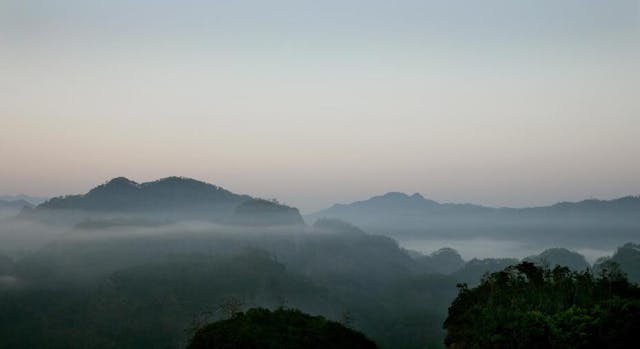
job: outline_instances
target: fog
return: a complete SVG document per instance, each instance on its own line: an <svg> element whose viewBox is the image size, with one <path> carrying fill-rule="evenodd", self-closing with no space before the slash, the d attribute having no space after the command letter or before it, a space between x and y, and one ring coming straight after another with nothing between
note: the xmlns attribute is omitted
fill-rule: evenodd
<svg viewBox="0 0 640 349"><path fill-rule="evenodd" d="M620 251L636 251L635 245L614 244L630 235L626 232L608 240L601 236L606 230L595 226L581 234L573 229L558 230L558 225L515 227L510 236L503 231L496 234L483 228L473 230L471 223L460 220L467 227L456 235L425 225L421 231L403 229L404 225L415 227L416 221L409 215L377 227L361 228L348 221L334 218L318 218L305 224L297 210L275 202L247 197L234 209L219 203L213 206L218 213L195 219L210 206L194 205L194 211L173 209L169 201L157 201L152 204L158 210L140 210L138 206L150 202L132 196L125 211L105 204L105 191L95 190L83 197L72 197L68 201L79 207L112 207L112 211L47 208L67 204L65 200L46 204L34 209L5 212L0 219L0 310L5 316L0 318L0 335L13 348L53 347L82 348L89 343L96 348L115 346L122 348L156 347L183 348L194 325L225 318L224 304L231 302L245 309L256 307L276 308L289 307L343 322L372 338L381 348L442 348L445 334L441 326L451 302L456 296L458 282L476 286L486 273L499 271L524 259L547 265L564 265L576 270L599 269L605 255L620 261ZM635 282L640 281L636 264L622 264ZM215 189L234 202L239 198ZM74 309L69 315L59 315L67 309ZM75 335L65 334L72 327Z"/></svg>
<svg viewBox="0 0 640 349"><path fill-rule="evenodd" d="M234 241L239 247L266 248L271 240L282 239L297 242L318 236L319 231L311 227L253 227L225 225L203 220L181 221L170 223L162 216L145 217L144 221L134 215L127 216L104 214L68 217L47 221L43 221L19 218L19 212L4 210L0 216L0 253L18 258L55 245L84 242L115 241L126 239L146 239L156 241L165 241L173 239L182 239L183 243L174 247L181 248L189 245L189 240ZM540 253L549 248L562 247L580 253L592 264L601 257L611 256L618 246L630 241L628 236L618 237L607 236L607 242L602 244L601 239L557 238L557 243L550 242L548 238L533 239L529 234L518 237L507 238L481 232L474 233L452 234L449 239L441 234L397 234L390 234L400 247L427 255L445 247L454 248L464 260L491 258L522 258ZM186 252L196 252L205 247L195 244Z"/></svg>
<svg viewBox="0 0 640 349"><path fill-rule="evenodd" d="M485 339L516 338L508 345L467 345L465 340L449 341L449 348L515 348L534 344L522 332L558 349L584 342L587 327L609 342L623 330L636 336L640 329L640 218L640 117L640 59L639 0L483 0L162 1L0 0L0 349L184 349L196 332L251 308L290 308L337 322L370 338L381 349L443 349L450 328ZM591 338L588 347L607 347Z"/></svg>
<svg viewBox="0 0 640 349"><path fill-rule="evenodd" d="M38 347L51 342L64 347L83 346L72 341L76 338L58 332L75 326L80 336L116 344L120 347L139 347L145 345L181 348L186 340L185 331L196 317L206 313L208 321L224 316L215 310L230 299L239 299L245 308L259 306L273 308L286 306L338 320L347 314L355 319L354 325L388 347L399 341L402 331L384 332L383 327L399 321L408 314L399 303L386 310L377 306L378 302L397 303L397 293L412 292L414 283L423 279L424 303L414 309L424 314L425 327L436 324L445 316L447 305L455 294L455 279L421 276L423 267L391 238L367 234L346 223L328 220L312 226L232 226L203 221L185 221L138 225L139 217L131 217L91 214L90 223L76 215L52 218L50 214L41 220L21 217L5 218L0 223L0 257L0 308L5 316L0 319L0 335L15 347ZM441 343L443 333L439 326L415 334L415 344L407 343L408 349L426 342ZM55 308L76 309L71 318L58 315ZM20 342L30 328L41 334L30 337L31 342ZM85 316L93 320L78 327L72 323ZM113 329L113 322L123 323L125 334ZM446 287L444 291L434 289L431 283ZM132 323L124 320L130 317L138 319ZM167 217L156 216L158 223ZM144 326L155 326L152 332ZM437 302L426 302L427 297Z"/></svg>
<svg viewBox="0 0 640 349"><path fill-rule="evenodd" d="M546 245L514 240L504 240L485 238L453 239L425 239L397 238L401 247L429 254L443 247L449 247L458 251L465 260L491 258L516 258L521 259L533 255L538 254L547 249L553 247L563 247L574 251L584 256L589 263L594 264L598 258L610 256L614 253L616 248L604 248L600 249L594 248L579 247L567 245Z"/></svg>

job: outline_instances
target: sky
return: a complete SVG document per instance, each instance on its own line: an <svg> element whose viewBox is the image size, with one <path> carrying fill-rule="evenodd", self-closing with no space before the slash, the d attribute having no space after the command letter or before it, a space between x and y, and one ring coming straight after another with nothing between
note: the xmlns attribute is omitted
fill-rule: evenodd
<svg viewBox="0 0 640 349"><path fill-rule="evenodd" d="M140 182L176 175L198 178L237 192L278 199L306 212L391 191L418 192L434 200L519 207L595 197L607 199L640 193L640 0L421 0L278 0L172 1L0 0L0 194L58 195L84 192L112 177L124 176Z"/></svg>

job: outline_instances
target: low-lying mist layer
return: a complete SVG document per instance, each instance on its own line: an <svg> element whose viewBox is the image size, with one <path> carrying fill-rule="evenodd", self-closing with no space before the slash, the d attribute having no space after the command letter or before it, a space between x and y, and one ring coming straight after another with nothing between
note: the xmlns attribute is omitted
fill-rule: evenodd
<svg viewBox="0 0 640 349"><path fill-rule="evenodd" d="M369 234L346 222L324 219L311 226L231 226L201 221L164 223L133 216L93 215L34 220L21 217L5 218L0 221L0 314L0 332L5 347L19 348L48 346L54 348L92 347L96 348L183 347L190 331L202 322L223 317L222 306L231 299L246 307L292 307L347 323L354 328L362 331L384 348L405 348L442 347L444 333L441 326L450 303L457 294L456 283L477 284L485 273L499 270L516 263L518 259L473 259L465 262L456 250L434 245L432 254L425 254L402 248L393 238ZM581 255L562 249L555 249L528 259L543 264L566 264L576 268L591 267ZM627 255L629 251L638 251L635 245L626 245L611 259L629 270L632 277L637 279L637 261Z"/></svg>

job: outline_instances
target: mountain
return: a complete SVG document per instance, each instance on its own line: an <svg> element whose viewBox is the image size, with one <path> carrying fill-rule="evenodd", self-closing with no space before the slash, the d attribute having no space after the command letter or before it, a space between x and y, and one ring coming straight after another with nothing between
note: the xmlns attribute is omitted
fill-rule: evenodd
<svg viewBox="0 0 640 349"><path fill-rule="evenodd" d="M594 266L594 270L598 273L604 269L618 268L628 276L629 281L636 283L640 283L640 244L627 243L617 249L613 256L609 258L603 258L597 261Z"/></svg>
<svg viewBox="0 0 640 349"><path fill-rule="evenodd" d="M444 274L451 274L461 269L466 264L457 250L445 247L438 250L429 255L420 256L416 258L417 262L426 270L433 272Z"/></svg>
<svg viewBox="0 0 640 349"><path fill-rule="evenodd" d="M76 223L76 228L89 229L97 229L120 226L154 226L158 221L165 222L180 220L209 220L227 224L251 226L305 226L304 220L297 209L271 201L253 198L247 195L239 195L217 186L193 179L181 177L170 177L151 182L139 183L123 177L118 177L94 188L84 195L72 195L53 198L36 207L35 211L25 211L25 215L60 213L80 212L86 215Z"/></svg>
<svg viewBox="0 0 640 349"><path fill-rule="evenodd" d="M53 209L75 209L91 211L115 211L136 210L141 211L164 210L194 206L226 205L231 204L236 205L249 199L249 196L235 194L220 187L192 179L181 177L170 177L151 182L137 183L122 176L111 180L106 183L92 189L88 193L81 195L72 195L53 198L38 206L38 208Z"/></svg>
<svg viewBox="0 0 640 349"><path fill-rule="evenodd" d="M274 201L259 199L250 199L238 205L235 209L231 219L231 223L240 225L257 226L291 226L293 225L304 226L305 222L299 212L298 209L284 205Z"/></svg>
<svg viewBox="0 0 640 349"><path fill-rule="evenodd" d="M588 236L598 239L605 239L604 234L618 234L626 238L635 237L640 226L640 197L630 196L608 201L600 200L587 200L573 203L563 202L550 206L526 208L496 208L470 204L441 203L425 198L419 194L408 195L403 193L392 192L379 196L375 196L369 199L348 204L337 204L329 208L307 216L308 220L313 221L320 218L332 218L344 220L360 226L367 231L392 235L412 234L421 236L434 235L450 237L454 234L463 237L486 235L512 237L516 234L534 236L539 239L548 239L556 245L570 235Z"/></svg>
<svg viewBox="0 0 640 349"><path fill-rule="evenodd" d="M92 189L87 194L65 196L53 198L37 206L37 211L57 211L61 210L106 213L118 213L148 215L157 214L168 219L214 219L228 216L238 205L251 199L250 196L236 194L217 186L193 179L181 177L170 177L146 183L138 183L123 177L118 177Z"/></svg>
<svg viewBox="0 0 640 349"><path fill-rule="evenodd" d="M608 200L589 199L578 202L563 202L547 207L541 207L529 209L530 210L546 211L551 210L564 213L585 213L590 212L601 213L605 212L635 214L640 210L640 196L627 196L616 199Z"/></svg>
<svg viewBox="0 0 640 349"><path fill-rule="evenodd" d="M417 216L426 213L435 213L442 214L463 212L468 213L489 212L494 209L478 205L441 203L424 198L421 194L417 193L410 195L398 192L390 192L383 195L373 197L367 200L359 201L349 204L337 204L329 208L311 215L309 217L350 218L356 218L357 221L368 220L375 220L375 216L382 214L385 218L391 215L412 216Z"/></svg>
<svg viewBox="0 0 640 349"><path fill-rule="evenodd" d="M313 221L320 218L332 218L344 220L357 225L368 231L377 231L375 232L419 229L429 225L445 223L453 216L463 214L467 216L474 216L493 212L494 209L477 205L465 204L444 204L424 198L421 194L417 193L412 195L396 192L391 192L383 195L375 196L367 200L354 202L350 204L336 204L329 208L307 216L308 220Z"/></svg>
<svg viewBox="0 0 640 349"><path fill-rule="evenodd" d="M6 209L19 210L25 207L32 207L32 204L24 200L0 200L0 209Z"/></svg>
<svg viewBox="0 0 640 349"><path fill-rule="evenodd" d="M47 198L41 197L36 197L20 194L18 195L0 195L0 201L18 201L22 200L25 201L31 205L34 206L38 205L42 203L47 200Z"/></svg>
<svg viewBox="0 0 640 349"><path fill-rule="evenodd" d="M367 233L355 226L347 222L341 220L335 219L322 218L317 220L313 225L313 227L316 231L321 232L342 234L353 235L364 235Z"/></svg>
<svg viewBox="0 0 640 349"><path fill-rule="evenodd" d="M468 262L460 269L453 274L454 277L461 282L467 283L471 286L477 285L485 275L502 270L512 265L515 265L519 263L519 259L509 258L498 258L476 259L474 258Z"/></svg>
<svg viewBox="0 0 640 349"><path fill-rule="evenodd" d="M576 271L583 271L589 269L590 265L582 255L564 248L552 248L544 251L538 255L526 257L523 261L531 262L540 266L548 267L552 269L556 266L564 266Z"/></svg>

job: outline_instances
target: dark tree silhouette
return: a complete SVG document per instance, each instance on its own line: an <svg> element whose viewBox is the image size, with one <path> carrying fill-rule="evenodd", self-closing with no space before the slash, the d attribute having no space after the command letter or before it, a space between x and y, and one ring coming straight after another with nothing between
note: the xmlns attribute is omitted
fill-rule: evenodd
<svg viewBox="0 0 640 349"><path fill-rule="evenodd" d="M576 272L562 266L551 269L539 267L527 261L486 276L478 287L470 289L464 284L459 285L459 294L452 304L443 327L448 331L445 343L450 348L630 348L637 341L636 336L640 331L640 288L628 282L625 276L616 268L604 270L596 278L588 271Z"/></svg>
<svg viewBox="0 0 640 349"><path fill-rule="evenodd" d="M362 334L346 327L336 322L330 321L320 316L311 316L296 310L290 310L280 309L273 311L262 308L249 309L246 313L236 313L231 319L215 322L203 328L196 333L189 344L188 349L329 349L373 349L377 346Z"/></svg>

